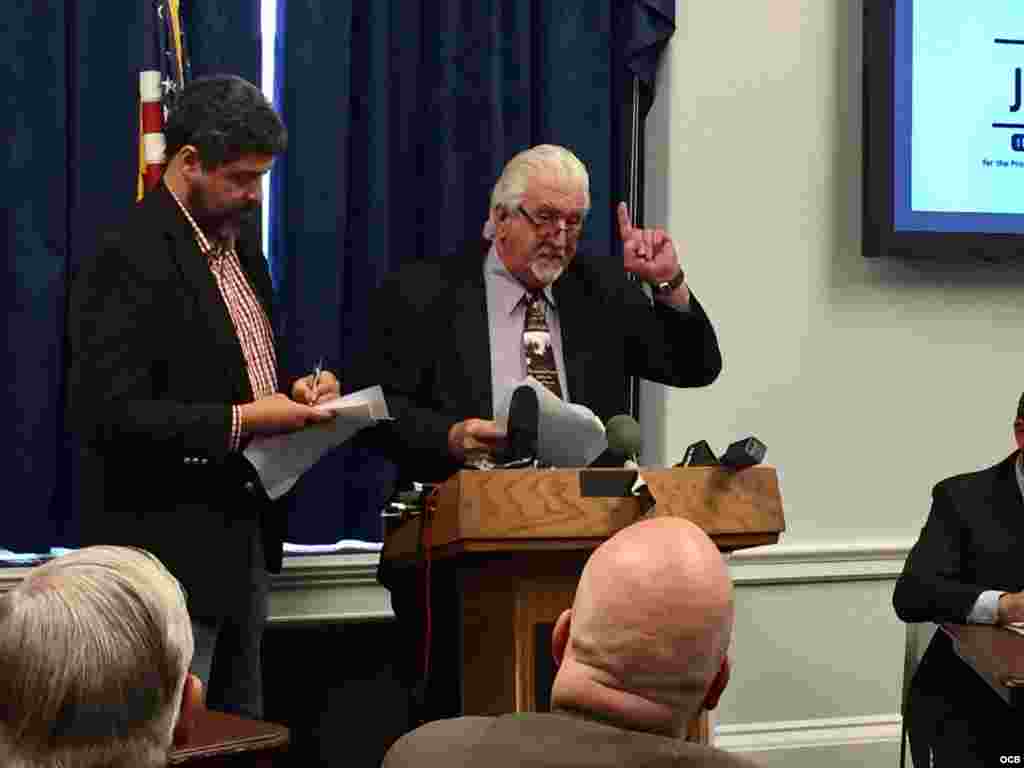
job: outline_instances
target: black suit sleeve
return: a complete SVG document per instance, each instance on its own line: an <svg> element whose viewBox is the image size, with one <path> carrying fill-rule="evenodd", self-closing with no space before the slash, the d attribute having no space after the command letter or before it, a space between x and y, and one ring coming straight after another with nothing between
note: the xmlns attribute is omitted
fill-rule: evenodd
<svg viewBox="0 0 1024 768"><path fill-rule="evenodd" d="M908 555L903 571L896 584L893 597L893 604L899 618L907 622L941 622L964 623L981 592L992 587L970 583L965 574L967 570L966 558L970 556L969 549L972 545L963 516L970 513L950 482L945 481L935 486L929 516L918 540Z"/></svg>
<svg viewBox="0 0 1024 768"><path fill-rule="evenodd" d="M365 351L345 373L344 384L348 390L378 384L382 385L392 420L374 427L361 439L403 467L403 480L441 481L458 469L448 452L448 431L454 423L480 414L462 414L440 399L437 389L439 358L447 357L440 348L451 344L450 314L440 302L445 286L434 264L408 264L388 276L375 293L371 308L370 343Z"/></svg>
<svg viewBox="0 0 1024 768"><path fill-rule="evenodd" d="M674 387L700 387L712 383L722 370L722 360L716 333L696 296L691 293L689 311L680 311L655 300L652 305L639 288L631 285L625 303L630 317L624 328L628 335L625 352L628 373L653 381Z"/></svg>
<svg viewBox="0 0 1024 768"><path fill-rule="evenodd" d="M174 347L173 335L181 332L173 319L182 317L180 281L175 279L167 254L158 250L170 246L154 242L146 252L135 252L142 248L137 237L114 235L106 238L95 255L83 263L75 278L70 295L68 322L71 359L69 377L69 420L77 431L105 450L140 451L162 450L178 456L206 456L218 461L227 455L231 408L225 403L187 402L161 398L172 372L163 351ZM169 310L168 301L180 302L176 312ZM204 382L196 382L197 395Z"/></svg>

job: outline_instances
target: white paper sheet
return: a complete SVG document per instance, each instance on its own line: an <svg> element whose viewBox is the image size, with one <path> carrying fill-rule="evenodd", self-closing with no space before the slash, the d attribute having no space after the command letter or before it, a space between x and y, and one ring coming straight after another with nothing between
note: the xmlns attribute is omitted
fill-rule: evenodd
<svg viewBox="0 0 1024 768"><path fill-rule="evenodd" d="M317 409L336 413L333 421L312 425L293 433L254 438L243 453L255 468L268 495L273 499L280 497L292 487L301 475L313 466L325 453L348 440L358 431L390 417L381 386L374 386L316 405Z"/></svg>
<svg viewBox="0 0 1024 768"><path fill-rule="evenodd" d="M539 413L538 460L555 467L571 468L588 466L608 447L604 426L598 417L586 406L566 402L554 395L536 379L529 377L514 384L501 401L495 419L502 428L506 428L509 408L513 391L524 384L535 390L538 398Z"/></svg>

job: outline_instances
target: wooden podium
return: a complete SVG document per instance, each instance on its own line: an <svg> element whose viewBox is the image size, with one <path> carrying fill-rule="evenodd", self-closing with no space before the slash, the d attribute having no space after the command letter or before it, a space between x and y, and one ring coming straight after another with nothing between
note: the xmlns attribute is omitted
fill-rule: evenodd
<svg viewBox="0 0 1024 768"><path fill-rule="evenodd" d="M549 690L538 690L538 667L544 665L549 629L563 609L570 607L582 568L591 550L618 530L645 517L668 516L687 518L703 528L724 552L777 542L785 526L776 469L762 465L736 471L715 466L639 470L655 504L630 494L637 471L616 469L460 471L441 486L433 513L409 517L386 534L382 558L394 565L447 561L455 570L462 709L464 714L494 714L545 709Z"/></svg>

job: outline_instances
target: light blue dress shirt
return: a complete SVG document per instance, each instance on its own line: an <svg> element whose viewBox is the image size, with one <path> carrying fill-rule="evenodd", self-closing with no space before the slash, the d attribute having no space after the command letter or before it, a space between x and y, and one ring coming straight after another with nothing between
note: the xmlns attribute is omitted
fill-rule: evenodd
<svg viewBox="0 0 1024 768"><path fill-rule="evenodd" d="M483 265L489 328L492 386L492 404L495 412L517 383L523 380L527 374L522 337L526 310L521 300L528 291L503 264L493 243ZM550 335L564 401L571 402L566 376L559 316L551 287L547 285L544 289L546 319Z"/></svg>

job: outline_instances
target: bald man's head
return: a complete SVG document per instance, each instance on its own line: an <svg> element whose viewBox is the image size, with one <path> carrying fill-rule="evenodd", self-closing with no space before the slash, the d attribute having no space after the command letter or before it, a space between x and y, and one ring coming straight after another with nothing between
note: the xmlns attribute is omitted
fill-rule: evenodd
<svg viewBox="0 0 1024 768"><path fill-rule="evenodd" d="M733 621L733 590L726 566L716 546L700 528L688 521L666 517L643 521L623 529L597 549L585 565L572 610L563 615L555 629L554 649L561 662L551 698L555 707L583 710L633 729L676 734L704 706L713 707L728 675L725 659Z"/></svg>

